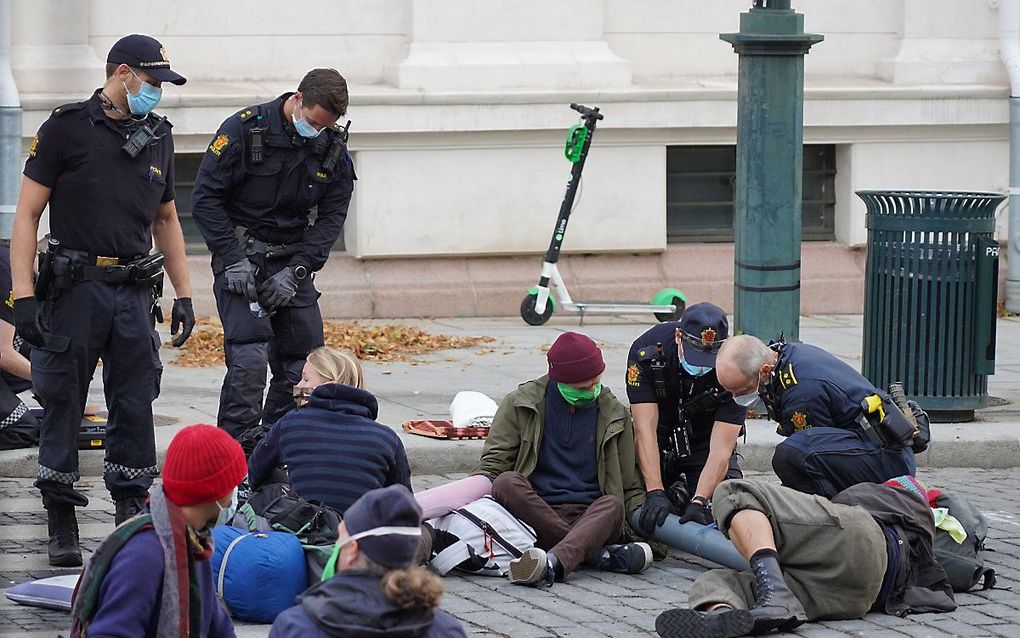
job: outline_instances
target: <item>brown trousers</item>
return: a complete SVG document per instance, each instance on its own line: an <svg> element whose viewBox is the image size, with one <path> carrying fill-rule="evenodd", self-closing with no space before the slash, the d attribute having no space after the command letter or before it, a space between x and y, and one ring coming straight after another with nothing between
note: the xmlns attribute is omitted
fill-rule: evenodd
<svg viewBox="0 0 1020 638"><path fill-rule="evenodd" d="M537 546L554 554L562 566L564 576L572 572L602 546L620 540L624 531L624 505L617 496L604 495L589 505L579 504L548 504L536 493L528 479L519 472L508 471L499 475L493 483L491 496L512 514L532 527L537 535Z"/></svg>

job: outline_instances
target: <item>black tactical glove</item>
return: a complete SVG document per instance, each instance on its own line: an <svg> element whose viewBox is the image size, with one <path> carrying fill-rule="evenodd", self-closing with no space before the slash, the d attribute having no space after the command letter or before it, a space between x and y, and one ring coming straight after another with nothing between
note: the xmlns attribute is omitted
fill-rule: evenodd
<svg viewBox="0 0 1020 638"><path fill-rule="evenodd" d="M651 536L657 527L663 525L668 514L672 513L672 504L662 489L657 489L648 492L640 513L638 523L638 527L641 532L647 536Z"/></svg>
<svg viewBox="0 0 1020 638"><path fill-rule="evenodd" d="M912 400L908 400L907 404L911 411L918 425L918 431L913 440L911 448L914 453L921 453L926 450L931 440L930 423L927 413L922 409L918 403Z"/></svg>
<svg viewBox="0 0 1020 638"><path fill-rule="evenodd" d="M14 318L17 335L34 347L40 347L45 345L45 338L40 316L40 310L38 300L32 295L14 300L13 307Z"/></svg>
<svg viewBox="0 0 1020 638"><path fill-rule="evenodd" d="M683 515L680 519L681 523L693 522L703 525L707 525L714 522L711 509L708 504L702 501L700 497L691 501L687 506Z"/></svg>
<svg viewBox="0 0 1020 638"><path fill-rule="evenodd" d="M177 336L171 344L175 347L180 347L188 340L196 324L195 316L191 298L178 298L174 300L171 315L171 334L176 334L180 328L180 335Z"/></svg>
<svg viewBox="0 0 1020 638"><path fill-rule="evenodd" d="M297 293L298 280L293 268L285 267L260 285L258 299L262 306L268 311L273 312L287 305Z"/></svg>
<svg viewBox="0 0 1020 638"><path fill-rule="evenodd" d="M250 301L255 301L257 298L257 293L254 275L255 268L247 258L245 258L237 262L226 267L224 273L228 290L233 293L244 297Z"/></svg>

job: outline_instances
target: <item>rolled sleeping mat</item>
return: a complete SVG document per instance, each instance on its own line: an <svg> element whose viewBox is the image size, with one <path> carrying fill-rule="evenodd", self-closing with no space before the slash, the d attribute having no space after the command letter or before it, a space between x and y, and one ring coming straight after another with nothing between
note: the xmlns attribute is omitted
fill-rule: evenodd
<svg viewBox="0 0 1020 638"><path fill-rule="evenodd" d="M669 514L662 526L657 527L653 535L654 539L688 553L738 571L745 571L750 569L748 561L736 549L730 540L725 537L714 525L702 525L694 522L680 523L679 515ZM639 508L632 517L631 524L636 530L641 510Z"/></svg>

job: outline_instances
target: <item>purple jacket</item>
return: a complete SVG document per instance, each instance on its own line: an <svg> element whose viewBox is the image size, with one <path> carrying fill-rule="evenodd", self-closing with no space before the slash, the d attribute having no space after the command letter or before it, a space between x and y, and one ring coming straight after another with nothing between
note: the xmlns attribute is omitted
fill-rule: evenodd
<svg viewBox="0 0 1020 638"><path fill-rule="evenodd" d="M99 604L88 629L88 638L120 638L155 637L159 621L158 614L165 565L163 551L155 531L148 528L135 534L120 550L114 558L100 588ZM235 634L232 622L225 608L216 597L210 561L196 561L195 566L200 587L201 607L201 625L198 635L202 638L234 638Z"/></svg>

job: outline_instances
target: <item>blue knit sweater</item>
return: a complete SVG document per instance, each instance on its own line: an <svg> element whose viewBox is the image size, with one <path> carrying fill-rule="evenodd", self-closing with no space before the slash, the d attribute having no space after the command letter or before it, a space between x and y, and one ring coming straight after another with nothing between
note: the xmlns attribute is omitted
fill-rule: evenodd
<svg viewBox="0 0 1020 638"><path fill-rule="evenodd" d="M342 513L361 496L370 490L400 483L411 489L409 464L400 438L392 429L375 421L379 407L374 396L368 392L341 384L325 384L315 388L306 406L288 413L274 424L266 438L256 447L249 460L249 479L254 488L259 486L277 465L286 464L292 487L302 498L320 501Z"/></svg>
<svg viewBox="0 0 1020 638"><path fill-rule="evenodd" d="M598 480L597 451L597 431L598 409L595 403L579 408L571 407L562 397L555 382L550 382L546 390L544 426L537 464L529 479L537 494L546 502L552 504L590 504L602 495Z"/></svg>

